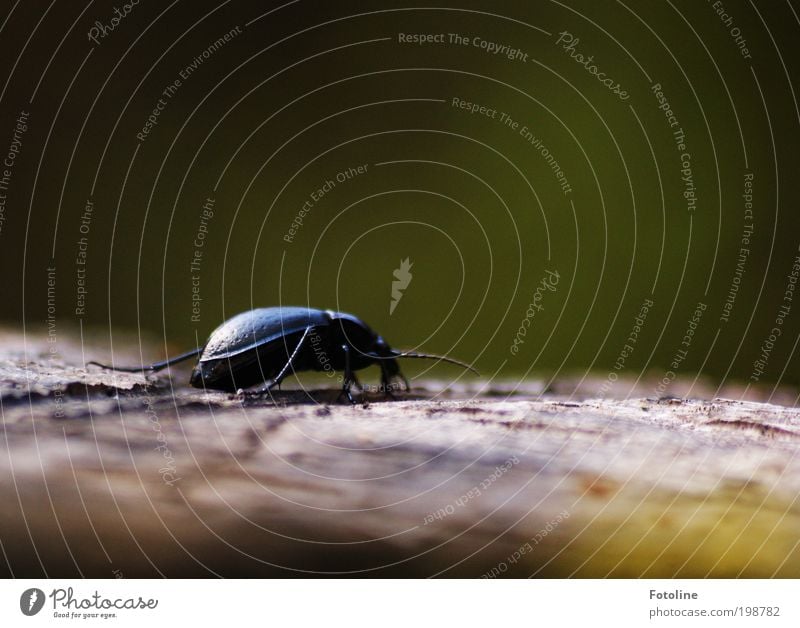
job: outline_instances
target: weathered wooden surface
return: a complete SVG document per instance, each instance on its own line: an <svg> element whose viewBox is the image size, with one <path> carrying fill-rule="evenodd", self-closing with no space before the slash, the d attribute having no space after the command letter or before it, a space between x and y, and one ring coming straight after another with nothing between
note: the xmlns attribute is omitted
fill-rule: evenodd
<svg viewBox="0 0 800 628"><path fill-rule="evenodd" d="M336 391L282 392L273 400L248 400L186 388L184 372L153 378L81 369L80 349L59 344L59 360L47 360L46 344L6 336L0 362L3 431L0 443L0 572L21 576L289 576L293 575L424 576L800 576L800 414L793 408L733 401L569 400L563 395L544 394L534 381L519 387L475 383L441 391L441 384L428 380L413 398L388 403L375 397L368 407L335 404Z"/></svg>

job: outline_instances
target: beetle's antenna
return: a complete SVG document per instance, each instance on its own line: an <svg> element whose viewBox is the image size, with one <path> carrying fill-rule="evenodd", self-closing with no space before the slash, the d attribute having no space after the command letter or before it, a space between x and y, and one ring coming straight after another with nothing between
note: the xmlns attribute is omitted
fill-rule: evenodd
<svg viewBox="0 0 800 628"><path fill-rule="evenodd" d="M102 368L124 372L147 372L145 371L156 372L174 364L184 361L199 354L203 351L203 347L199 347L193 350L166 360L148 365L129 367L107 365L94 361L90 361L85 364L90 365L95 365Z"/></svg>
<svg viewBox="0 0 800 628"><path fill-rule="evenodd" d="M433 359L444 361L457 365L469 370L475 374L480 375L478 371L470 365L456 359L445 356L412 352L404 352L392 350L391 354L383 359L406 358Z"/></svg>

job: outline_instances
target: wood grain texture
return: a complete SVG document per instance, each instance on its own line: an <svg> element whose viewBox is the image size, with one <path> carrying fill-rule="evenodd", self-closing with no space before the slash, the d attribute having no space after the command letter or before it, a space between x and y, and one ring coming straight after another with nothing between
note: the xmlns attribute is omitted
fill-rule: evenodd
<svg viewBox="0 0 800 628"><path fill-rule="evenodd" d="M276 393L274 399L247 399L186 388L184 373L153 378L81 368L83 351L60 344L59 360L47 360L46 347L7 336L0 362L2 433L0 440L0 571L18 576L255 576L352 575L364 577L413 576L663 577L746 576L800 577L800 415L794 408L726 400L601 400L542 391L538 382L494 384L478 381L448 387L437 381L420 382L413 396L390 402L373 395L367 407L336 404L336 388ZM122 356L136 361L138 351Z"/></svg>

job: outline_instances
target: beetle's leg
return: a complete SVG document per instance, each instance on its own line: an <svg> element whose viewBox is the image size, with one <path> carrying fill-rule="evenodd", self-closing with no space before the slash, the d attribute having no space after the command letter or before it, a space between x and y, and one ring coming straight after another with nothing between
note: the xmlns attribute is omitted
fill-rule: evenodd
<svg viewBox="0 0 800 628"><path fill-rule="evenodd" d="M343 343L342 348L345 358L344 381L342 391L339 396L340 399L342 394L346 395L349 402L354 405L356 403L351 393L351 388L354 382L359 389L363 390L354 373L352 370L350 363L350 357L349 346Z"/></svg>
<svg viewBox="0 0 800 628"><path fill-rule="evenodd" d="M382 384L384 395L386 399L397 400L397 398L394 393L391 384Z"/></svg>
<svg viewBox="0 0 800 628"><path fill-rule="evenodd" d="M240 390L239 393L256 395L268 392L275 386L280 386L283 379L287 376L295 358L301 349L312 327L308 326L305 330L297 345L288 359L287 362L278 374L270 381L265 383L265 385L254 391L244 391Z"/></svg>
<svg viewBox="0 0 800 628"><path fill-rule="evenodd" d="M387 398L395 399L395 395L393 394L391 382L391 376L389 372L388 366L384 361L380 362L381 374L381 387L384 393Z"/></svg>
<svg viewBox="0 0 800 628"><path fill-rule="evenodd" d="M403 392L407 392L411 390L410 384L406 376L399 370L395 376L402 382L403 386Z"/></svg>
<svg viewBox="0 0 800 628"><path fill-rule="evenodd" d="M395 379L399 380L403 385L402 391L406 392L410 391L410 385L407 378L398 368L396 373L391 372L389 365L386 361L380 361L381 375L381 384L387 396L394 399L392 380Z"/></svg>

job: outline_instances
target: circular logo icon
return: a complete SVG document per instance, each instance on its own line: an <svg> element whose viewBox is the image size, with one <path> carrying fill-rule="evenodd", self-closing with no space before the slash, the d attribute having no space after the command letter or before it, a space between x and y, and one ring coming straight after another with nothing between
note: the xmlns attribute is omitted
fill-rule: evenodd
<svg viewBox="0 0 800 628"><path fill-rule="evenodd" d="M32 616L37 614L43 607L45 600L44 592L40 589L36 588L30 588L23 592L20 598L20 608L23 614L27 616Z"/></svg>

